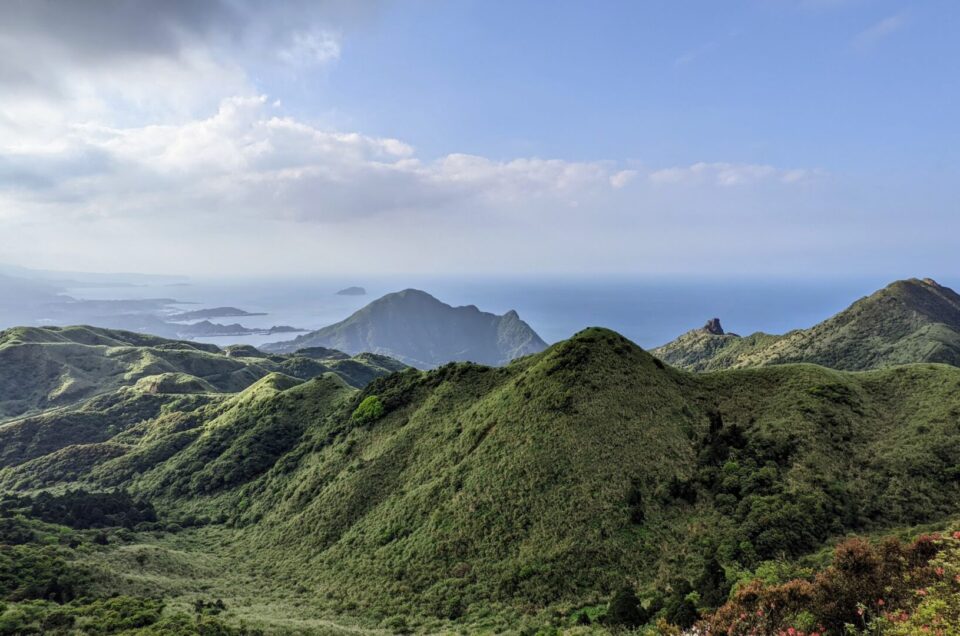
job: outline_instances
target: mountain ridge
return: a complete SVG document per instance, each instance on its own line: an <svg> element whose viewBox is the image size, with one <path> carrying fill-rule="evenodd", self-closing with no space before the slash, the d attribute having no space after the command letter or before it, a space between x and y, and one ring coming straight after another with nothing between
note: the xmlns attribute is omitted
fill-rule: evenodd
<svg viewBox="0 0 960 636"><path fill-rule="evenodd" d="M864 370L917 362L938 362L960 366L960 295L930 278L920 279L913 278L894 282L868 296L863 297L841 312L807 329L798 329L782 335L767 334L760 332L743 337L728 333L716 334L703 329L691 331L651 351L666 362L689 370L704 371L795 362L809 362L843 370Z"/></svg>
<svg viewBox="0 0 960 636"><path fill-rule="evenodd" d="M270 343L260 347L267 352L293 352L301 348L316 346L330 347L352 353L367 351L390 356L417 368L430 368L453 361L468 361L495 366L504 364L515 358L541 351L548 346L513 309L501 316L480 310L474 305L453 307L420 290L410 288L378 298L342 321L286 342Z"/></svg>

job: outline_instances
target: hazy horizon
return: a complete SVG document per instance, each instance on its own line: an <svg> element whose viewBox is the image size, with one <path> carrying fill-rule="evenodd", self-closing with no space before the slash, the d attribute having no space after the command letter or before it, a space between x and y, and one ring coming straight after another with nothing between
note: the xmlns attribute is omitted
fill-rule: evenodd
<svg viewBox="0 0 960 636"><path fill-rule="evenodd" d="M0 303L0 328L24 324L89 324L176 336L172 322L143 321L143 315L166 319L170 312L229 306L264 315L212 318L215 323L240 323L247 328L264 329L276 325L288 325L311 331L341 321L380 296L409 288L421 289L452 306L475 305L482 311L501 315L513 309L547 342L560 341L589 326L612 328L645 348L659 346L717 316L728 331L744 335L756 332L777 333L813 326L893 281L880 276L837 278L730 277L598 275L561 276L404 275L308 275L257 277L154 277L137 274L87 274L48 272L40 281L81 302L61 304L58 317L51 318L51 296L42 296L39 302L25 302L0 284L5 296ZM259 345L293 338L298 333L206 336L184 335L179 336L224 346L237 343ZM365 288L365 296L339 296L336 291L355 284ZM960 279L938 277L939 283L960 289ZM168 298L175 302L156 306L143 299ZM133 306L111 308L110 303L134 302ZM0 276L12 270L0 263Z"/></svg>

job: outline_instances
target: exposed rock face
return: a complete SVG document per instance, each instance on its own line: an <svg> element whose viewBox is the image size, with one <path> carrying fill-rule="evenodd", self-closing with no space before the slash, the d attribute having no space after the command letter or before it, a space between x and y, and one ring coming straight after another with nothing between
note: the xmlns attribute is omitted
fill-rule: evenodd
<svg viewBox="0 0 960 636"><path fill-rule="evenodd" d="M714 335L724 335L724 330L721 325L719 318L715 317L707 321L707 322L701 330L705 332Z"/></svg>

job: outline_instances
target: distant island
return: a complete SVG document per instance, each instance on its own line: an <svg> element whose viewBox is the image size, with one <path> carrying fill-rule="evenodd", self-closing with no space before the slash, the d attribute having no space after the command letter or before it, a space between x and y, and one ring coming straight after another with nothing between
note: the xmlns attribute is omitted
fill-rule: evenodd
<svg viewBox="0 0 960 636"><path fill-rule="evenodd" d="M367 294L365 288L357 286L352 286L339 290L335 295L348 296L362 296Z"/></svg>
<svg viewBox="0 0 960 636"><path fill-rule="evenodd" d="M205 320L194 324L183 326L177 333L178 337L184 338L203 337L226 336L269 335L284 333L291 333L304 332L308 330L285 325L274 326L267 328L249 328L237 323L225 325Z"/></svg>
<svg viewBox="0 0 960 636"><path fill-rule="evenodd" d="M198 320L213 318L261 316L267 314L263 312L250 312L234 307L218 307L198 310L178 313L168 316L169 320L177 321Z"/></svg>

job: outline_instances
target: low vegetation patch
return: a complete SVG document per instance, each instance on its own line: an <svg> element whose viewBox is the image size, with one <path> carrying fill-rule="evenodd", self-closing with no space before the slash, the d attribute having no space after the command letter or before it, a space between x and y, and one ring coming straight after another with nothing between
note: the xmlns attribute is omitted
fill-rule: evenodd
<svg viewBox="0 0 960 636"><path fill-rule="evenodd" d="M355 422L363 424L369 423L375 421L384 415L385 409L379 397L375 395L370 395L363 400L352 413L352 418Z"/></svg>

